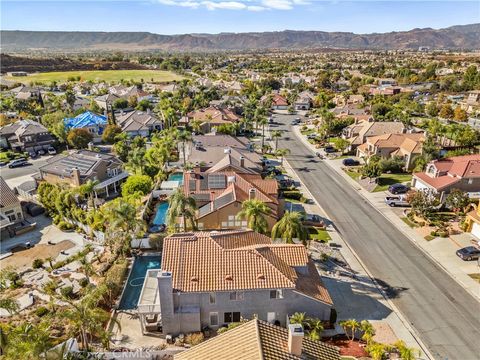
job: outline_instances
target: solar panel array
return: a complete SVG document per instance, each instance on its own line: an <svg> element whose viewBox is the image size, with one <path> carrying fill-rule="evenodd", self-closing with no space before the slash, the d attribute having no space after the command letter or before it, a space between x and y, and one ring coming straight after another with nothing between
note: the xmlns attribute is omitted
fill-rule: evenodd
<svg viewBox="0 0 480 360"><path fill-rule="evenodd" d="M208 190L209 188L208 184L208 180L207 177L201 176L200 179L200 190Z"/></svg>
<svg viewBox="0 0 480 360"><path fill-rule="evenodd" d="M229 193L224 195L218 198L213 201L213 210L216 210L224 206L232 201L233 201L233 193L231 192Z"/></svg>
<svg viewBox="0 0 480 360"><path fill-rule="evenodd" d="M80 171L82 173L86 173L96 162L95 160L74 158L76 159L70 158L65 158L60 161L60 163L68 169L73 169L71 168L77 167Z"/></svg>
<svg viewBox="0 0 480 360"><path fill-rule="evenodd" d="M196 181L191 179L189 181L189 190L191 191L195 191L196 189Z"/></svg>
<svg viewBox="0 0 480 360"><path fill-rule="evenodd" d="M222 189L226 187L226 176L223 174L209 174L208 179L208 188L211 189Z"/></svg>
<svg viewBox="0 0 480 360"><path fill-rule="evenodd" d="M199 213L198 211L199 217L203 216L207 214L211 211L211 203L209 203L199 208Z"/></svg>
<svg viewBox="0 0 480 360"><path fill-rule="evenodd" d="M210 194L208 193L195 193L197 194L192 194L191 197L192 197L197 201L203 201L201 202L209 201L210 199Z"/></svg>

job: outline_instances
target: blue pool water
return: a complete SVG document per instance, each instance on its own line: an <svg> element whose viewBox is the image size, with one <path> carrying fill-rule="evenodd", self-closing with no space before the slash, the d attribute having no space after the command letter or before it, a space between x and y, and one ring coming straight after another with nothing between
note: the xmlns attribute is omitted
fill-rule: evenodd
<svg viewBox="0 0 480 360"><path fill-rule="evenodd" d="M153 225L160 225L165 224L166 220L166 216L169 206L168 202L162 202L160 203L159 203L156 209L156 212L153 221L152 220Z"/></svg>
<svg viewBox="0 0 480 360"><path fill-rule="evenodd" d="M169 175L168 180L173 181L179 181L182 185L183 181L183 173L174 173Z"/></svg>
<svg viewBox="0 0 480 360"><path fill-rule="evenodd" d="M135 260L131 271L127 281L125 287L118 309L121 310L127 310L136 309L140 295L147 270L152 269L160 269L161 261L161 256L138 256Z"/></svg>

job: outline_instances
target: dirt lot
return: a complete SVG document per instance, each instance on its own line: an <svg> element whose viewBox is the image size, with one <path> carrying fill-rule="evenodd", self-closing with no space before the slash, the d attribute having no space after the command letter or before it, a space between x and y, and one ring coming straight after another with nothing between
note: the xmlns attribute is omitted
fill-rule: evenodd
<svg viewBox="0 0 480 360"><path fill-rule="evenodd" d="M54 245L50 245L44 244L36 245L29 249L16 252L11 256L0 261L0 268L5 268L10 266L17 269L22 269L20 268L31 266L34 259L39 258L44 259L50 257L55 258L61 251L70 249L76 245L68 240L64 240Z"/></svg>

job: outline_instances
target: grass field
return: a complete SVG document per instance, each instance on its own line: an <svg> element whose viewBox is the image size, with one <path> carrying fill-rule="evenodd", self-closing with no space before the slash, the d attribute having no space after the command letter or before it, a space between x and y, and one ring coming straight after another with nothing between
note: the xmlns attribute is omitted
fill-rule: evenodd
<svg viewBox="0 0 480 360"><path fill-rule="evenodd" d="M146 82L154 82L158 83L184 79L183 77L172 72L159 70L95 70L93 71L77 71L55 72L36 73L23 77L17 77L5 76L4 79L12 81L26 83L34 82L49 83L53 81L60 82L64 82L72 78L80 77L80 81L96 81L117 82L121 80L126 80L141 81L142 79Z"/></svg>
<svg viewBox="0 0 480 360"><path fill-rule="evenodd" d="M378 184L376 188L375 187L374 192L385 191L387 190L389 186L394 184L397 183L405 183L411 181L412 175L410 174L382 174L378 180Z"/></svg>

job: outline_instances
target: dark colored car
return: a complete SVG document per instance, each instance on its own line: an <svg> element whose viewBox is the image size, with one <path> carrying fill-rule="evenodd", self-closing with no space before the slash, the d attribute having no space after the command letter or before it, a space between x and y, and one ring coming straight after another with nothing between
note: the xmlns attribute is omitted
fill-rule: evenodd
<svg viewBox="0 0 480 360"><path fill-rule="evenodd" d="M344 166L356 166L360 165L360 162L354 159L350 158L347 158L343 160L342 163Z"/></svg>
<svg viewBox="0 0 480 360"><path fill-rule="evenodd" d="M34 151L30 151L29 153L28 151L29 157L33 159L37 157L39 155Z"/></svg>
<svg viewBox="0 0 480 360"><path fill-rule="evenodd" d="M467 246L456 251L456 255L460 257L462 260L467 261L478 259L480 258L480 249L474 246Z"/></svg>
<svg viewBox="0 0 480 360"><path fill-rule="evenodd" d="M46 154L45 150L41 149L37 151L37 154L40 155L45 155Z"/></svg>
<svg viewBox="0 0 480 360"><path fill-rule="evenodd" d="M327 153L333 153L337 150L332 146L329 145L325 147L324 150Z"/></svg>
<svg viewBox="0 0 480 360"><path fill-rule="evenodd" d="M13 168L20 167L27 165L29 163L25 160L27 159L20 158L22 159L17 159L10 162L8 166L9 168Z"/></svg>
<svg viewBox="0 0 480 360"><path fill-rule="evenodd" d="M410 188L407 186L403 184L399 183L395 184L394 184L389 187L388 190L391 194L404 194L408 192Z"/></svg>

